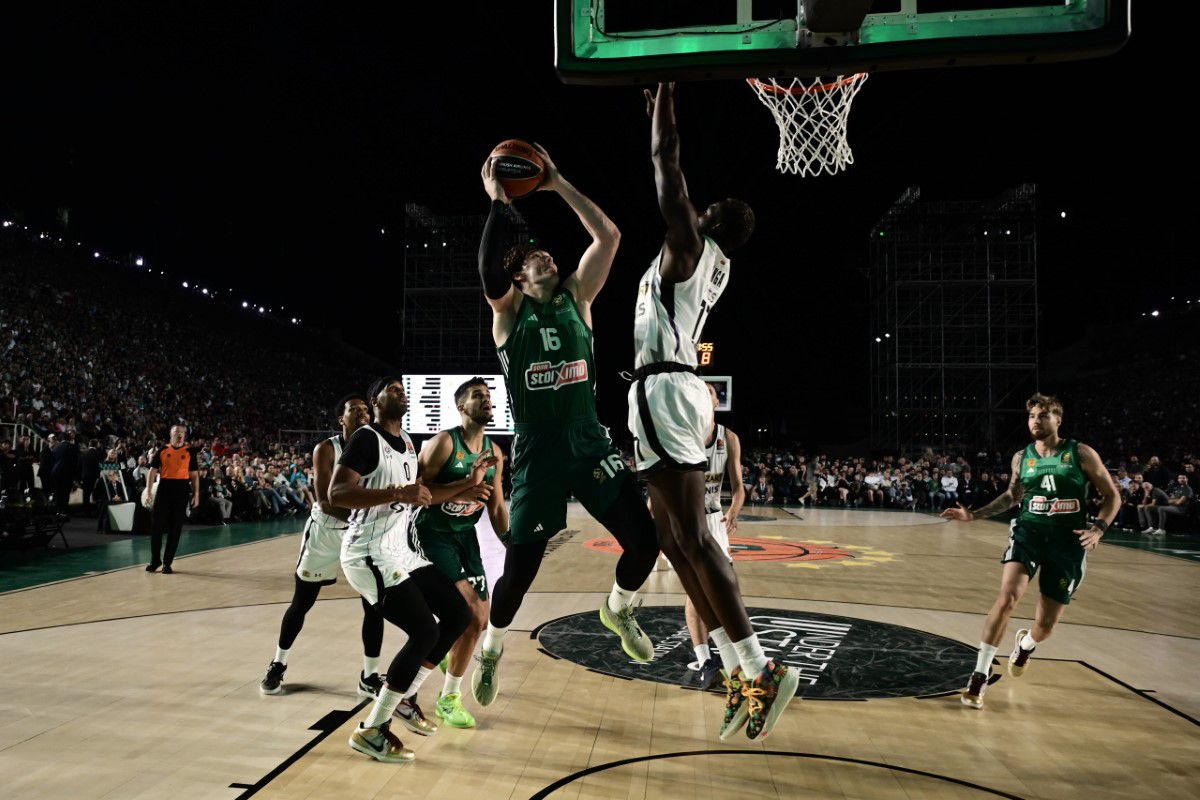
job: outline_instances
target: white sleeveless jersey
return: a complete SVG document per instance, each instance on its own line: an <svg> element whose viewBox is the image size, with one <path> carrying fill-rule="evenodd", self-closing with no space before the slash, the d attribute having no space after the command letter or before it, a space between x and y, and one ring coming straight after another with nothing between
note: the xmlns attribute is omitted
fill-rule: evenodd
<svg viewBox="0 0 1200 800"><path fill-rule="evenodd" d="M343 529L347 528L347 523L322 511L319 503L313 503L310 512L310 517L314 523L330 530ZM332 444L334 452L333 464L336 468L337 459L341 456L344 441L342 435L338 434L326 440Z"/></svg>
<svg viewBox="0 0 1200 800"><path fill-rule="evenodd" d="M718 513L722 512L721 501L721 488L724 480L728 451L725 425L716 424L713 443L707 448L707 465L705 473L705 510L709 513Z"/></svg>
<svg viewBox="0 0 1200 800"><path fill-rule="evenodd" d="M704 237L704 247L695 271L687 281L674 284L664 282L660 273L662 250L641 279L635 313L635 368L658 362L673 362L691 366L697 366L696 346L709 313L723 292L729 278L730 262L711 238Z"/></svg>
<svg viewBox="0 0 1200 800"><path fill-rule="evenodd" d="M418 509L412 505L397 502L351 511L347 536L358 547L387 538L386 549L401 549L418 550L412 531ZM413 483L417 477L418 462L415 449L407 432L401 431L400 435L406 446L405 452L398 452L374 429L368 426L359 430L368 430L376 437L379 448L378 463L372 472L361 477L360 486L372 489L383 489L391 487L403 487Z"/></svg>

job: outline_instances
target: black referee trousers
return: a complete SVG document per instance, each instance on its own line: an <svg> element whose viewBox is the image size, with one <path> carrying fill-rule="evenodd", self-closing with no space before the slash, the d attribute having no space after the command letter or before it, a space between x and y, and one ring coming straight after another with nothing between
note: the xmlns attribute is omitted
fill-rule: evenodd
<svg viewBox="0 0 1200 800"><path fill-rule="evenodd" d="M153 509L151 544L152 548L151 563L168 565L172 564L180 538L187 508L192 496L192 485L190 479L160 479L157 484ZM167 536L166 553L162 553L162 539L165 532Z"/></svg>

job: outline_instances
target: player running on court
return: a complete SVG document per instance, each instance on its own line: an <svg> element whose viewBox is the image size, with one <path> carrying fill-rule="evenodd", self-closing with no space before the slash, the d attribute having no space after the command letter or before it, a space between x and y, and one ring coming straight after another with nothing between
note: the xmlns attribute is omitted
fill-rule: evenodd
<svg viewBox="0 0 1200 800"><path fill-rule="evenodd" d="M652 121L651 149L660 210L668 226L664 244L640 282L635 313L635 372L629 395L629 428L633 434L636 465L648 482L660 544L718 648L726 671L727 705L719 737L725 740L746 725L749 739L767 736L797 691L797 671L767 658L751 625L729 557L708 530L705 497L706 441L713 423L713 405L703 382L697 374L697 343L708 314L723 292L731 270L727 254L743 244L753 231L754 213L740 200L728 199L712 205L699 216L690 200L679 160L679 138L673 107L673 84L659 84L656 95L646 90L647 111Z"/></svg>
<svg viewBox="0 0 1200 800"><path fill-rule="evenodd" d="M652 521L642 501L635 480L597 418L595 403L596 376L593 354L591 304L606 281L619 243L619 232L607 215L560 174L549 155L539 147L547 173L540 190L556 192L572 209L592 239L571 276L564 279L549 251L526 242L507 249L510 238L506 193L494 173L494 159L489 158L481 169L485 190L493 200L478 256L485 296L493 311L493 335L507 384L516 425L511 457L513 464L510 537L502 577L495 583L488 628L484 636L479 665L472 677L473 694L480 705L489 705L498 693L498 668L505 634L538 571L550 538L566 527L566 502L571 493L619 542L623 550L616 567L615 583L599 611L602 624L620 636L623 651L642 663L653 659L653 645L635 620L634 596L653 568L658 552Z"/></svg>
<svg viewBox="0 0 1200 800"><path fill-rule="evenodd" d="M742 478L739 437L723 425L714 422L706 442L707 465L705 471L705 516L708 531L731 561L730 538L736 531L738 516L744 504L746 493ZM701 687L707 690L714 687L721 676L721 666L711 654L708 628L697 612L689 596L685 601L685 618L697 660ZM721 488L727 472L731 491L731 504L727 513L721 510ZM706 383L711 399L714 415L719 403L717 389L710 383Z"/></svg>
<svg viewBox="0 0 1200 800"><path fill-rule="evenodd" d="M985 621L975 668L961 697L963 704L981 709L993 659L1007 629L1009 618L1035 574L1039 573L1039 596L1033 628L1018 630L1007 664L1007 672L1013 679L1023 676L1035 647L1048 638L1085 576L1088 553L1094 550L1120 509L1120 495L1096 450L1080 442L1058 436L1064 410L1056 397L1037 393L1027 401L1028 427L1034 442L1013 456L1009 489L974 513L961 506L944 510L941 517L967 522L1003 514L1019 503L1020 514L1011 522L1009 540L1001 560L1003 567L999 594ZM1089 482L1103 499L1097 519L1089 526L1085 509Z"/></svg>
<svg viewBox="0 0 1200 800"><path fill-rule="evenodd" d="M425 555L458 589L471 609L472 619L444 661L446 675L444 685L436 706L436 715L453 728L472 728L476 720L462 705L461 684L477 643L489 620L488 587L475 527L486 506L492 527L502 541L507 538L509 517L502 490L502 452L483 431L493 418L490 390L483 378L471 378L455 390L455 404L461 415L461 425L437 434L424 445L419 457L420 472L432 493L442 485L458 482L469 476L480 459L494 458L497 463L485 472L482 480L492 488L487 501L454 499L428 507L417 518L417 532Z"/></svg>
<svg viewBox="0 0 1200 800"><path fill-rule="evenodd" d="M333 505L329 499L329 486L335 464L353 433L370 421L367 400L360 394L349 394L337 405L337 417L342 433L319 442L313 451L314 487L317 497L305 526L300 555L295 570L295 586L292 600L283 617L275 655L260 685L263 694L273 695L281 692L290 649L302 629L307 612L312 608L322 587L336 582L343 537L350 511ZM362 697L375 697L383 681L377 674L385 620L362 598L364 613L361 632L364 656L357 692Z"/></svg>
<svg viewBox="0 0 1200 800"><path fill-rule="evenodd" d="M390 718L395 712L413 732L426 736L436 732L437 726L425 718L415 699L422 682L467 627L471 612L451 581L425 558L415 531L414 519L420 508L428 507L438 496L423 485L412 441L400 425L408 405L401 380L387 376L376 381L367 394L374 408L375 422L356 431L336 464L329 492L332 503L352 510L341 553L341 567L352 587L388 620L403 630L409 638L391 662L373 708L348 741L351 748L385 762L409 762L415 757L390 730ZM459 486L442 486L440 503L462 491L464 497L486 499L491 488L477 480L482 474L474 470Z"/></svg>

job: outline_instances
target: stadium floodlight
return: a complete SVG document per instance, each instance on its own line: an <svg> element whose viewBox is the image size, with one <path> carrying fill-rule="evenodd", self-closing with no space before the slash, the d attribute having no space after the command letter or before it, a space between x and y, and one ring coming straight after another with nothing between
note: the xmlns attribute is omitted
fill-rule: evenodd
<svg viewBox="0 0 1200 800"><path fill-rule="evenodd" d="M183 281L182 283L182 287L185 288L189 288L189 282L187 281Z"/></svg>
<svg viewBox="0 0 1200 800"><path fill-rule="evenodd" d="M98 251L94 251L93 256L94 258L98 259L100 258L100 254Z"/></svg>
<svg viewBox="0 0 1200 800"><path fill-rule="evenodd" d="M1068 214L1064 211L1061 211L1060 214L1060 218L1065 219L1067 215Z"/></svg>
<svg viewBox="0 0 1200 800"><path fill-rule="evenodd" d="M204 295L208 295L209 294L209 290L206 288L202 288L202 290L201 290Z"/></svg>
<svg viewBox="0 0 1200 800"><path fill-rule="evenodd" d="M380 228L380 234L382 235L386 235L386 232L384 228Z"/></svg>
<svg viewBox="0 0 1200 800"><path fill-rule="evenodd" d="M11 226L13 222L6 220L4 221L3 222L2 227L7 228Z"/></svg>
<svg viewBox="0 0 1200 800"><path fill-rule="evenodd" d="M291 320L292 324L296 324L297 322L297 320L294 316Z"/></svg>
<svg viewBox="0 0 1200 800"><path fill-rule="evenodd" d="M1158 310L1154 310L1150 313L1152 317L1157 317L1159 316L1159 312Z"/></svg>
<svg viewBox="0 0 1200 800"><path fill-rule="evenodd" d="M878 343L882 342L882 338L877 336L876 338L875 336L875 341Z"/></svg>
<svg viewBox="0 0 1200 800"><path fill-rule="evenodd" d="M890 333L885 333L884 336L885 338L889 338L890 340Z"/></svg>
<svg viewBox="0 0 1200 800"><path fill-rule="evenodd" d="M145 265L144 264L144 259L141 257L137 257L135 261L135 265L140 267Z"/></svg>
<svg viewBox="0 0 1200 800"><path fill-rule="evenodd" d="M243 309L244 308L248 308L249 304L247 303L249 302L243 301L241 305Z"/></svg>
<svg viewBox="0 0 1200 800"><path fill-rule="evenodd" d="M260 306L258 308L259 313L263 313L265 311L264 307Z"/></svg>

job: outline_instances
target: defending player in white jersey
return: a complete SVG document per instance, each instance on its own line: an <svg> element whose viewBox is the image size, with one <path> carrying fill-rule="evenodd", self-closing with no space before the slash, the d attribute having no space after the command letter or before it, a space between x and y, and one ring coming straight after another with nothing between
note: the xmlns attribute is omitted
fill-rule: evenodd
<svg viewBox="0 0 1200 800"><path fill-rule="evenodd" d="M259 687L263 694L272 695L281 693L290 649L302 629L307 612L312 608L322 587L336 582L343 535L347 526L349 509L336 507L329 500L328 490L334 466L346 443L355 431L370 422L367 401L361 394L349 394L337 405L337 418L343 432L318 443L313 452L314 484L317 500L311 507L310 517L305 526L300 554L295 571L295 586L292 600L282 619L275 655ZM365 697L375 697L383 681L377 674L383 635L383 618L363 599L364 613L361 633L363 645L363 667L358 684L358 695Z"/></svg>
<svg viewBox="0 0 1200 800"><path fill-rule="evenodd" d="M767 735L798 689L797 671L767 658L750 623L729 558L708 533L705 511L705 442L713 422L711 401L696 371L696 344L710 310L724 291L731 270L727 254L743 244L753 231L753 212L745 203L730 198L710 206L699 216L690 200L679 160L679 138L673 107L673 84L659 84L656 95L646 90L647 110L652 120L652 154L659 205L668 226L664 244L640 283L635 314L635 371L629 398L629 420L638 468L649 484L660 547L666 552L698 615L710 629L727 671L727 706L719 738L726 739L745 726L751 739Z"/></svg>
<svg viewBox="0 0 1200 800"><path fill-rule="evenodd" d="M729 538L736 532L738 516L745 501L746 492L742 479L740 457L740 439L734 432L715 422L706 442L707 467L705 473L705 508L708 531L732 562ZM697 659L701 687L707 690L715 686L721 675L721 668L717 659L712 656L709 644L709 631L689 597L685 603L685 617ZM721 504L721 488L727 472L731 491L731 503L728 512L723 512ZM714 412L719 404L716 388L710 383L706 383Z"/></svg>
<svg viewBox="0 0 1200 800"><path fill-rule="evenodd" d="M415 697L421 683L467 626L471 610L453 584L424 557L414 522L419 509L454 498L486 501L492 488L481 481L484 473L494 462L480 458L481 467L459 482L440 487L436 494L424 486L418 474L417 456L411 440L400 424L408 405L401 380L387 376L376 381L367 395L374 408L375 422L355 432L334 469L329 499L340 507L352 509L341 553L342 568L352 586L389 621L404 630L409 639L392 661L371 712L350 738L350 747L383 762L408 762L415 757L389 729L391 714L396 713L409 729L421 735L432 735L438 728L422 714Z"/></svg>

